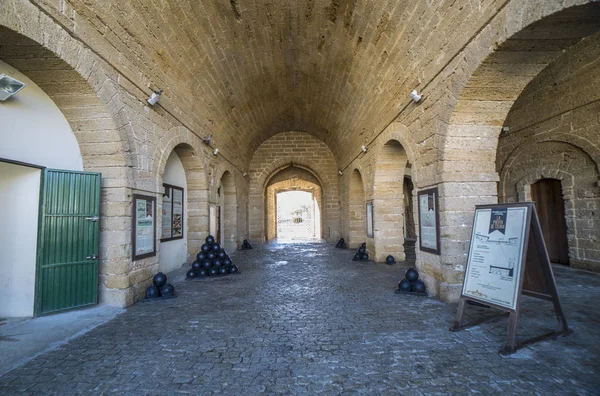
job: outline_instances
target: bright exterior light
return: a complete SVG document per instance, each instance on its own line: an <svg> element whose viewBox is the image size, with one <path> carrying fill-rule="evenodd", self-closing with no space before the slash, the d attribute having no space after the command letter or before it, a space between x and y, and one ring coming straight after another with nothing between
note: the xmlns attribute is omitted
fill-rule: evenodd
<svg viewBox="0 0 600 396"><path fill-rule="evenodd" d="M22 82L17 80L12 77L5 74L0 74L0 101L3 101L16 94L26 86L26 84Z"/></svg>

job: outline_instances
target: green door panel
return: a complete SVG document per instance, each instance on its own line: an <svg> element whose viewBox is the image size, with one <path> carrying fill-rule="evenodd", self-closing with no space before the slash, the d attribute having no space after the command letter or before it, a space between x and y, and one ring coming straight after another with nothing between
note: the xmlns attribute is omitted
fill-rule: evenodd
<svg viewBox="0 0 600 396"><path fill-rule="evenodd" d="M97 173L80 172L44 169L41 185L36 277L35 315L43 315L98 303L98 294L99 213L100 203L100 185L101 175Z"/></svg>

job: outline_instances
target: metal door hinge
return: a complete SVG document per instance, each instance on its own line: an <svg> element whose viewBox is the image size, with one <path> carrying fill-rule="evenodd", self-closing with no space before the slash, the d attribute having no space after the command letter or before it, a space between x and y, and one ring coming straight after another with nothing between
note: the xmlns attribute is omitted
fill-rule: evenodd
<svg viewBox="0 0 600 396"><path fill-rule="evenodd" d="M87 220L95 222L99 221L99 217L98 216L95 216L91 217L86 217L85 220Z"/></svg>
<svg viewBox="0 0 600 396"><path fill-rule="evenodd" d="M98 255L96 254L92 254L94 255L87 256L86 259L92 260L96 260L98 259Z"/></svg>

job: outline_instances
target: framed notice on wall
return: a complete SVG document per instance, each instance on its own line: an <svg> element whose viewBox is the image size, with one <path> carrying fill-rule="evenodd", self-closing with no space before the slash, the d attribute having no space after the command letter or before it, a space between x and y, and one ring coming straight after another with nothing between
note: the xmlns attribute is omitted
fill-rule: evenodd
<svg viewBox="0 0 600 396"><path fill-rule="evenodd" d="M374 202L370 201L366 203L366 227L367 237L372 238L374 237L374 224L373 207L373 203Z"/></svg>
<svg viewBox="0 0 600 396"><path fill-rule="evenodd" d="M509 309L516 309L516 305L522 267L524 259L524 243L527 219L528 206L521 206L507 207L498 206L491 208L477 208L475 212L471 242L462 294L475 299Z"/></svg>
<svg viewBox="0 0 600 396"><path fill-rule="evenodd" d="M183 200L184 196L184 189L180 187L174 186L167 184L163 184L164 189L162 211L162 218L161 241L162 242L183 238L184 204Z"/></svg>
<svg viewBox="0 0 600 396"><path fill-rule="evenodd" d="M133 194L132 233L132 259L137 260L156 255L156 201L155 197Z"/></svg>
<svg viewBox="0 0 600 396"><path fill-rule="evenodd" d="M438 187L430 189L424 190L418 192L419 229L419 246L421 251L423 251L435 254L440 255L440 243L439 220L438 191Z"/></svg>

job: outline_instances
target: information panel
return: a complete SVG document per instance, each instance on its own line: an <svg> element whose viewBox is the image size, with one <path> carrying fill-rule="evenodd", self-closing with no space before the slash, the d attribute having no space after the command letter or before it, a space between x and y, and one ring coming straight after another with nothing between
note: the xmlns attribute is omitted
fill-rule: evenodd
<svg viewBox="0 0 600 396"><path fill-rule="evenodd" d="M155 197L134 194L133 199L133 230L132 234L133 254L133 260L136 260L156 255L155 242Z"/></svg>
<svg viewBox="0 0 600 396"><path fill-rule="evenodd" d="M418 197L419 221L419 243L420 250L440 255L439 221L438 198L438 189L436 188L420 191L419 190Z"/></svg>
<svg viewBox="0 0 600 396"><path fill-rule="evenodd" d="M462 294L465 296L514 310L516 306L523 258L525 233L528 207L500 207L476 209L470 248Z"/></svg>

